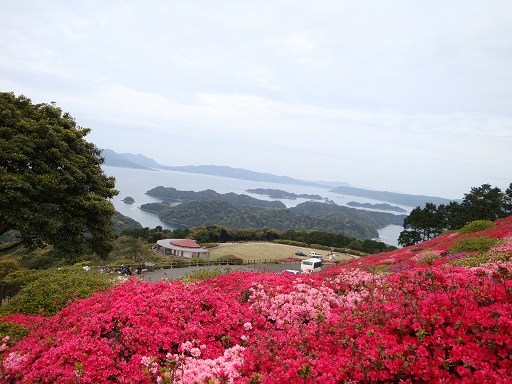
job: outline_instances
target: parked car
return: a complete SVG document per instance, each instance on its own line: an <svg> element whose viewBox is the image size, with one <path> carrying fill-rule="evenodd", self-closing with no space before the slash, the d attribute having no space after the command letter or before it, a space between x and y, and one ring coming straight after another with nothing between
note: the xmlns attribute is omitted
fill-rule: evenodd
<svg viewBox="0 0 512 384"><path fill-rule="evenodd" d="M298 251L294 253L296 254L294 255L301 256L306 256L306 254L300 251Z"/></svg>
<svg viewBox="0 0 512 384"><path fill-rule="evenodd" d="M310 253L310 258L317 258L321 260L323 259L323 256L321 254L315 253L314 251Z"/></svg>
<svg viewBox="0 0 512 384"><path fill-rule="evenodd" d="M279 273L283 274L300 274L300 271L296 270L288 269L286 270L284 270Z"/></svg>

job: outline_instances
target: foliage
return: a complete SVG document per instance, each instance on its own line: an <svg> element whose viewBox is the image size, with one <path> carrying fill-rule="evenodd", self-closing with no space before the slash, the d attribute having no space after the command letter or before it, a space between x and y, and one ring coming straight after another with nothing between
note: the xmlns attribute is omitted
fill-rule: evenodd
<svg viewBox="0 0 512 384"><path fill-rule="evenodd" d="M112 247L114 236L111 219L115 209L109 199L116 195L113 178L105 176L101 168L102 161L100 150L84 139L90 130L79 127L71 116L52 104L32 104L31 100L23 96L16 97L13 93L0 93L0 235L10 230L17 230L19 234L18 243L13 245L42 246L50 244L72 257L93 251L105 257Z"/></svg>
<svg viewBox="0 0 512 384"><path fill-rule="evenodd" d="M232 229L237 228L249 229L270 228L280 231L296 230L319 231L335 233L358 238L370 238L379 236L377 229L390 224L402 223L403 217L388 213L364 211L346 207L342 207L331 204L309 202L300 204L294 208L284 209L264 209L235 205L226 201L211 201L197 201L187 202L174 206L168 207L160 211L159 216L161 220L189 226L218 226Z"/></svg>
<svg viewBox="0 0 512 384"><path fill-rule="evenodd" d="M393 246L389 246L382 242L368 239L360 240L340 234L318 231L293 230L279 231L272 229L227 229L224 227L215 225L194 227L185 230L178 229L173 231L165 230L158 227L154 229L144 228L131 231L124 231L122 235L133 237L139 237L143 238L147 241L153 243L162 238L180 238L189 237L194 239L204 246L212 242L216 243L221 242L268 241L302 247L311 247L311 244L316 244L328 250L336 248L341 252L346 252L356 254L364 254L395 250L397 248Z"/></svg>
<svg viewBox="0 0 512 384"><path fill-rule="evenodd" d="M400 235L398 241L400 245L408 246L436 237L447 230L462 229L463 234L485 229L489 222L506 217L511 213L512 203L512 182L504 194L497 186L493 188L488 184L484 184L480 187L471 189L469 193L465 194L462 203L452 202L446 205L442 204L437 206L433 203L428 203L422 208L417 206L404 221L404 230ZM465 227L473 222L477 222L471 226Z"/></svg>
<svg viewBox="0 0 512 384"><path fill-rule="evenodd" d="M194 283L229 273L233 270L227 267L222 269L218 268L208 269L204 268L190 272L186 273L185 276L180 280L186 283Z"/></svg>
<svg viewBox="0 0 512 384"><path fill-rule="evenodd" d="M12 322L0 322L0 340L6 340L7 337L10 344L21 340L27 336L30 331L22 325L17 324ZM2 350L0 347L0 353Z"/></svg>
<svg viewBox="0 0 512 384"><path fill-rule="evenodd" d="M3 278L3 282L7 284L19 286L23 286L37 279L41 271L31 269L27 269L23 268L18 270L11 272Z"/></svg>
<svg viewBox="0 0 512 384"><path fill-rule="evenodd" d="M174 188L160 186L152 189L146 192L147 195L157 197L169 201L178 201L182 202L191 201L223 201L232 204L242 206L264 208L285 208L285 205L279 201L273 201L261 200L242 194L241 195L233 193L220 194L212 190L211 189L197 192L193 191L180 191Z"/></svg>
<svg viewBox="0 0 512 384"><path fill-rule="evenodd" d="M146 242L142 239L133 237L125 236L119 236L115 241L114 247L109 256L109 259L113 259L117 260L121 259L128 260L132 262L139 262L147 259L154 254L148 247Z"/></svg>
<svg viewBox="0 0 512 384"><path fill-rule="evenodd" d="M449 253L471 253L473 252L482 253L486 252L492 247L499 242L495 239L490 238L482 236L483 237L467 237L462 239L456 243L450 248L448 250Z"/></svg>
<svg viewBox="0 0 512 384"><path fill-rule="evenodd" d="M17 261L15 260L0 260L0 281L4 279L8 274L18 271L21 267Z"/></svg>
<svg viewBox="0 0 512 384"><path fill-rule="evenodd" d="M135 220L127 216L123 215L117 211L115 211L112 219L115 233L120 234L124 231L127 230L132 230L142 228L141 224Z"/></svg>
<svg viewBox="0 0 512 384"><path fill-rule="evenodd" d="M469 223L463 227L458 231L461 234L467 234L481 231L494 227L495 225L493 221L485 220L477 220Z"/></svg>
<svg viewBox="0 0 512 384"><path fill-rule="evenodd" d="M310 246L306 243L298 241L282 239L277 239L273 241L274 243L287 245L299 247L308 247Z"/></svg>
<svg viewBox="0 0 512 384"><path fill-rule="evenodd" d="M230 263L228 264L238 265L242 265L244 260L242 258L232 255L225 255L217 258L217 260L226 261Z"/></svg>
<svg viewBox="0 0 512 384"><path fill-rule="evenodd" d="M112 286L111 278L105 274L101 274L94 270L85 271L83 268L71 267L72 268L54 269L41 272L37 275L37 279L24 286L20 292L10 300L5 308L6 311L11 313L34 314L44 313L49 316L54 314L67 305L69 301L90 296L94 293L104 290Z"/></svg>
<svg viewBox="0 0 512 384"><path fill-rule="evenodd" d="M471 255L445 252L461 240L481 236L500 242L485 252L492 255L512 254L512 217L496 222L496 226L472 235L446 234L417 245L349 261L316 274L295 276L283 274L236 272L210 277L206 271L190 285L179 282L149 283L131 279L104 292L72 303L54 316L43 318L38 317L6 316L2 321L23 325L30 333L23 339L12 343L4 342L0 359L0 372L7 383L23 382L174 383L230 383L271 382L275 383L462 382L487 382L506 383L512 380L511 338L512 322L512 264L508 262L493 262L470 268L446 266L456 258L463 260Z"/></svg>

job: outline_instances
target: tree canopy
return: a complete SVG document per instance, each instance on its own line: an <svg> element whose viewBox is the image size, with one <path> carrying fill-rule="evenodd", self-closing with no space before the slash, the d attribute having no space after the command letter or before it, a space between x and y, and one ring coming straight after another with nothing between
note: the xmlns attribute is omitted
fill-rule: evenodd
<svg viewBox="0 0 512 384"><path fill-rule="evenodd" d="M482 220L492 221L509 216L512 212L512 182L504 193L500 188L485 184L480 187L471 188L470 192L464 195L463 203L451 202L447 205L441 204L437 206L433 203L428 203L422 208L418 206L404 219L404 230L400 235L398 242L402 245L407 246L439 236L443 231L460 229L471 222Z"/></svg>
<svg viewBox="0 0 512 384"><path fill-rule="evenodd" d="M91 130L77 126L74 118L53 104L33 104L29 98L4 92L0 94L0 235L12 230L16 232L18 241L10 247L24 245L35 247L50 244L57 250L63 251L71 257L92 251L101 256L106 256L112 247L115 235L112 225L112 216L115 210L109 199L118 193L115 189L115 179L104 174L101 168L103 161L100 150L84 138Z"/></svg>

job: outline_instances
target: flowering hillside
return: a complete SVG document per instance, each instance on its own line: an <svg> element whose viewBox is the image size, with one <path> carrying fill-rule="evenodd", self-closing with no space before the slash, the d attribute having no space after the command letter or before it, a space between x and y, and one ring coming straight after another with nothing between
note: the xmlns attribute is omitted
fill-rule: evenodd
<svg viewBox="0 0 512 384"><path fill-rule="evenodd" d="M424 243L392 252L355 259L313 275L290 275L236 272L195 284L142 282L134 278L107 291L73 303L52 317L32 317L13 315L4 318L2 322L22 325L29 330L28 336L19 340L4 337L0 369L5 383L83 383L341 383L432 382L505 383L512 382L512 265L508 260L512 253L512 217L496 222L492 229L464 234L448 234Z"/></svg>

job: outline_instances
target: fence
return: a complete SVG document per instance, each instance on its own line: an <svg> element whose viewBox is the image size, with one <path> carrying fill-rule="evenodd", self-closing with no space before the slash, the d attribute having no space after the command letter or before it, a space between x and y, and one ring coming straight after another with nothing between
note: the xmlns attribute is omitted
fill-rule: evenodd
<svg viewBox="0 0 512 384"><path fill-rule="evenodd" d="M158 269L185 268L189 267L208 266L248 265L263 264L275 264L295 262L300 262L300 259L286 259L282 260L270 259L246 260L205 260L199 259L197 260L175 260L162 263L153 263L149 266L144 263L135 263L127 265L135 272L135 269L140 266L145 270ZM95 266L89 268L101 270L107 272L118 272L121 270L121 266Z"/></svg>

